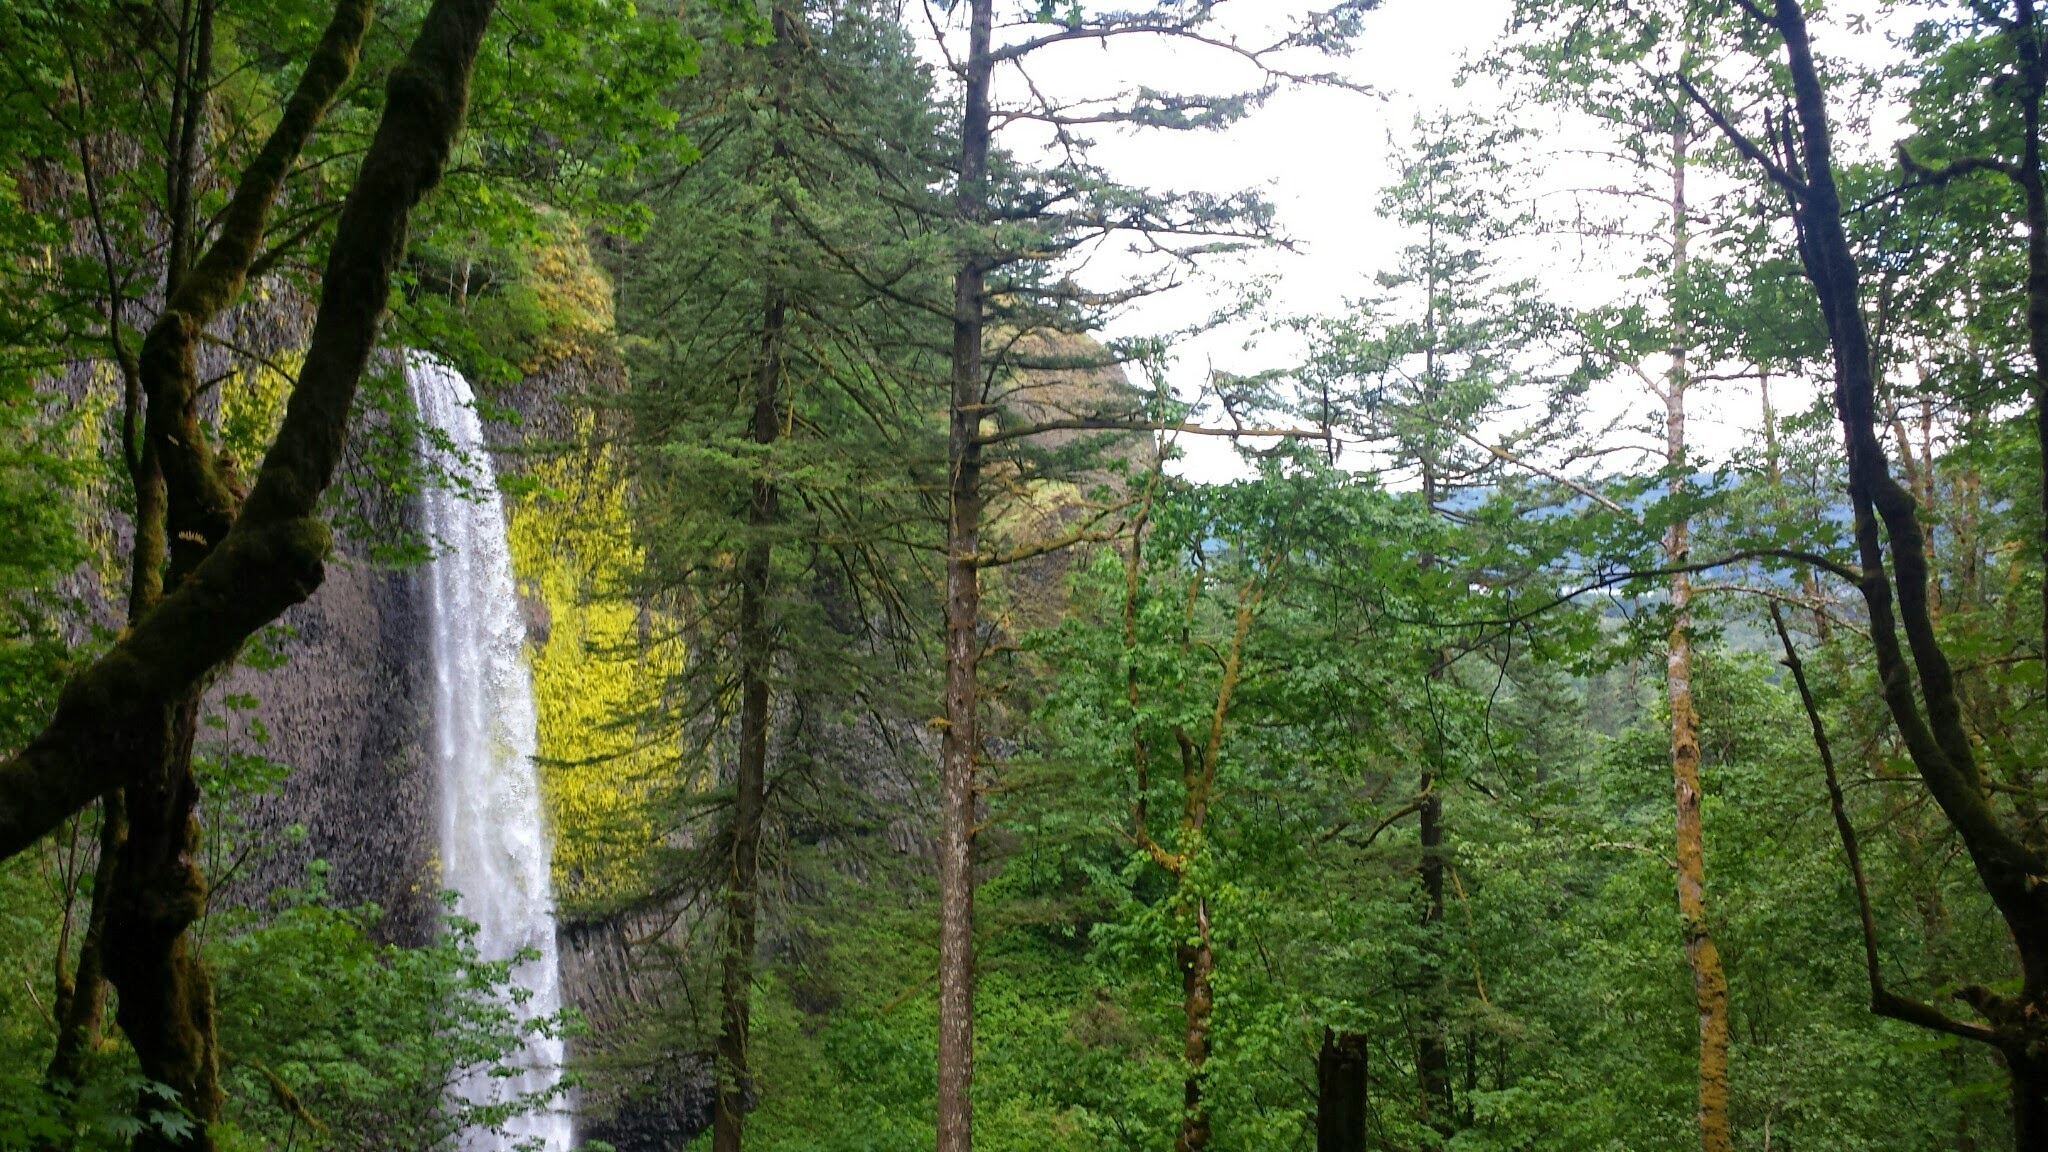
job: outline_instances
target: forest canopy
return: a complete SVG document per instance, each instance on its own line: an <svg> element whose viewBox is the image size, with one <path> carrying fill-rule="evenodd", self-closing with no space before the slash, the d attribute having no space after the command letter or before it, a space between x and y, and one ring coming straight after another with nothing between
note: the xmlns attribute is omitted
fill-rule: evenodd
<svg viewBox="0 0 2048 1152"><path fill-rule="evenodd" d="M1085 1152L2048 1149L2048 16L2031 0L1474 0L1459 14L1416 0L5 0L0 27L0 1149Z"/></svg>

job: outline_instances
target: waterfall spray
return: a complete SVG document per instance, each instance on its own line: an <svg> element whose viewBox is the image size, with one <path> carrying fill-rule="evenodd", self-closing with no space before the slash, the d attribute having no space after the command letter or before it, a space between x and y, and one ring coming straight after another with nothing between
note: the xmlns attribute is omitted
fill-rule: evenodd
<svg viewBox="0 0 2048 1152"><path fill-rule="evenodd" d="M469 383L454 369L425 355L411 354L405 372L422 420L445 435L457 458L439 461L451 473L469 476L470 492L434 486L425 493L425 528L439 551L429 566L432 658L434 673L434 751L439 783L441 883L459 894L456 913L478 924L476 944L484 959L504 960L526 949L538 955L513 968L513 981L533 993L517 1010L522 1021L553 1014L560 1008L558 957L550 874L550 844L542 813L536 768L536 710L501 503ZM559 1039L535 1038L516 1058L519 1074L505 1078L474 1075L457 1090L480 1104L550 1090L559 1083L563 1046ZM544 1152L566 1152L571 1142L571 1117L560 1107L514 1120L503 1135L472 1131L462 1141L469 1152L494 1152L539 1142Z"/></svg>

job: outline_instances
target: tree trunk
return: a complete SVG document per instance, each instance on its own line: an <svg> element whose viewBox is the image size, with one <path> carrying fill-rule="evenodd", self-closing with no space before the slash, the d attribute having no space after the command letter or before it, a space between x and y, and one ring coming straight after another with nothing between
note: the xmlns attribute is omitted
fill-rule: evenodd
<svg viewBox="0 0 2048 1152"><path fill-rule="evenodd" d="M2007 1053L2007 1060L2012 1086L2012 1114L2016 1149L2020 1152L2040 1152L2048 1147L2048 1062Z"/></svg>
<svg viewBox="0 0 2048 1152"><path fill-rule="evenodd" d="M725 911L725 949L721 979L722 1023L717 1049L718 1084L713 1117L713 1152L738 1152L741 1146L746 1100L751 1090L748 1052L751 990L758 909L758 859L765 799L770 696L768 678L773 659L773 631L767 610L773 546L766 534L778 518L778 491L770 478L762 474L753 481L748 512L750 539L742 564L739 639L741 662L741 717L731 832L731 855ZM780 289L770 289L765 306L761 361L754 379L753 436L757 445L773 445L779 432L777 405L783 369L783 338L789 305Z"/></svg>
<svg viewBox="0 0 2048 1152"><path fill-rule="evenodd" d="M953 301L945 624L945 711L941 755L939 1011L936 1149L940 1152L970 1152L972 1141L973 1013L973 831L976 808L977 705L980 520L982 515L980 424L986 408L982 340L986 262L977 228L985 216L991 131L990 94L993 0L972 0L958 210L969 246L956 275Z"/></svg>
<svg viewBox="0 0 2048 1152"><path fill-rule="evenodd" d="M1318 1060L1317 1152L1365 1152L1367 1145L1367 1111L1369 1096L1367 1037L1360 1033L1338 1032L1326 1027Z"/></svg>
<svg viewBox="0 0 2048 1152"><path fill-rule="evenodd" d="M1704 846L1701 820L1700 749L1692 686L1691 579L1682 571L1670 577L1672 622L1667 651L1667 693L1670 716L1670 745L1675 794L1679 908L1684 949L1692 974L1698 1022L1698 1129L1703 1152L1732 1152L1728 1090L1729 1010L1725 973L1709 930L1704 893ZM1685 404L1690 382L1686 287L1689 262L1689 212L1686 187L1689 158L1690 116L1678 114L1671 138L1672 156L1669 377L1665 388L1667 450L1672 498L1682 499L1689 487ZM1686 563L1690 552L1689 521L1682 516L1671 525L1665 543L1665 564L1673 569Z"/></svg>
<svg viewBox="0 0 2048 1152"><path fill-rule="evenodd" d="M343 455L353 399L376 339L412 207L439 182L467 105L470 76L494 0L435 0L405 60L392 73L383 115L336 225L311 340L282 421L251 491L224 536L182 586L130 628L109 650L68 680L50 720L28 743L0 762L0 857L16 855L135 772L135 749L149 746L184 695L235 655L247 639L317 589L332 536L317 511ZM220 216L220 237L194 270L203 287L173 302L193 335L237 294L261 243L269 206L302 141L351 74L373 5L366 0L343 0L275 128ZM205 481L201 444L173 437L158 444L168 487L172 474L166 448L179 455L178 482Z"/></svg>
<svg viewBox="0 0 2048 1152"><path fill-rule="evenodd" d="M1417 1042L1417 1070L1420 1098L1420 1118L1426 1125L1447 1136L1456 1127L1449 1067L1449 1028L1446 1012L1442 966L1442 934L1445 917L1445 840L1441 795L1433 766L1424 770L1419 783L1422 798L1419 809L1419 871L1423 900L1421 923L1424 935L1420 1030ZM1442 661L1432 656L1431 679L1440 678Z"/></svg>
<svg viewBox="0 0 2048 1152"><path fill-rule="evenodd" d="M181 1137L147 1130L136 1138L138 1148L210 1148L220 1104L210 982L184 929L203 912L207 885L197 870L196 785L189 768L201 692L247 638L318 587L330 537L316 510L343 453L352 398L372 348L412 206L437 183L460 125L476 53L494 5L490 0L435 0L405 61L393 71L385 110L336 227L310 347L253 492L241 502L197 425L193 349L201 331L237 295L263 240L269 209L304 143L352 72L373 8L366 0L342 0L266 143L242 174L213 244L177 286L144 343L139 375L149 400L145 431L164 480L167 537L172 544L172 587L110 650L67 683L53 718L28 745L0 764L0 854L18 853L93 798L124 787L131 825L114 872L103 953L109 979L121 993L118 1015L146 1077L172 1087L191 1126Z"/></svg>
<svg viewBox="0 0 2048 1152"><path fill-rule="evenodd" d="M1419 1023L1417 1041L1418 1119L1444 1137L1455 1132L1455 1108L1449 1071L1449 1027L1443 971L1443 927L1445 920L1446 841L1439 773L1446 751L1441 724L1433 717L1424 752L1426 761L1418 782L1418 875L1422 898L1419 988ZM1447 654L1431 650L1426 679L1440 683L1447 671ZM1425 467L1423 480L1426 504L1433 510L1438 502L1434 471ZM1436 557L1424 556L1423 567L1434 567Z"/></svg>
<svg viewBox="0 0 2048 1152"><path fill-rule="evenodd" d="M63 1007L54 1053L46 1072L46 1084L67 1095L79 1088L86 1058L101 1042L106 1000L105 943L110 898L114 890L114 873L128 836L123 793L118 789L103 798L98 853L86 930L82 940L72 993Z"/></svg>
<svg viewBox="0 0 2048 1152"><path fill-rule="evenodd" d="M168 709L151 748L138 749L155 767L130 781L125 791L129 808L128 834L113 873L114 888L107 911L104 959L107 978L119 995L117 1020L135 1052L142 1076L172 1089L192 1128L180 1137L146 1124L132 1142L137 1152L162 1149L207 1152L215 1146L211 1128L222 1114L212 986L208 973L187 930L205 911L209 888L199 868L198 784L191 765L201 692L195 687ZM145 1095L144 1111L164 1111L164 1102Z"/></svg>
<svg viewBox="0 0 2048 1152"><path fill-rule="evenodd" d="M1868 615L1870 644L1886 706L1907 754L1971 858L1973 867L2012 935L2023 978L2016 996L1973 987L1961 991L1985 1022L1956 1019L1936 1007L1885 991L1875 963L1871 964L1873 1011L1933 1030L1978 1041L2001 1051L2012 1077L2016 1145L2025 1152L2048 1148L2048 1096L2037 1054L2048 1048L2041 1021L2048 1006L2048 896L2037 878L2048 873L2048 859L2024 836L2008 826L1990 800L1958 692L1956 675L1930 616L1928 569L1917 501L1895 478L1877 428L1876 379L1858 264L1846 233L1842 201L1834 169L1826 99L1800 0L1774 0L1771 21L1784 43L1796 118L1782 124L1772 142L1782 165L1751 143L1744 150L1789 195L1798 224L1799 255L1826 323L1835 365L1834 403L1843 435L1861 591ZM2020 0L2017 13L2023 39L2031 43L2036 21L2032 0Z"/></svg>
<svg viewBox="0 0 2048 1152"><path fill-rule="evenodd" d="M2041 44L2043 29L2034 0L2018 0L2016 18L2009 34L2015 45L2021 81L2022 155L2018 174L2023 193L2028 241L2025 313L2029 337L2037 444L2042 471L2039 498L2044 534L2040 544L2043 567L2048 570L2048 179L2044 179L2041 134L2044 96L2048 96L2048 47ZM2041 658L2048 662L2048 579L2043 579L2041 594Z"/></svg>
<svg viewBox="0 0 2048 1152"><path fill-rule="evenodd" d="M1195 913L1196 938L1179 943L1175 956L1183 978L1185 1028L1184 1057L1187 1068L1184 1080L1184 1103L1182 1124L1175 1142L1175 1152L1205 1152L1210 1146L1212 1128L1205 1097L1206 1067L1211 1051L1211 1019L1214 1007L1213 980L1215 964L1205 903L1197 902Z"/></svg>

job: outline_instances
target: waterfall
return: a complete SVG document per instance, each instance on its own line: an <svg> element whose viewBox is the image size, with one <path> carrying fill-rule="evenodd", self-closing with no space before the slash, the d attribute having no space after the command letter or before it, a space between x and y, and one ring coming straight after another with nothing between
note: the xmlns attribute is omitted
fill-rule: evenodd
<svg viewBox="0 0 2048 1152"><path fill-rule="evenodd" d="M456 457L439 461L449 473L468 478L465 486L430 486L425 493L425 528L437 551L429 566L435 755L440 801L439 851L443 886L459 893L456 913L478 924L477 946L484 959L504 960L527 948L539 956L513 968L513 981L533 993L516 1011L523 1020L552 1014L560 1008L558 957L550 879L550 844L543 818L536 768L536 709L501 502L469 383L454 369L425 355L410 354L405 372L422 421L444 434ZM458 1088L465 1098L480 1104L551 1089L559 1082L563 1045L559 1039L535 1039L516 1059L520 1074L504 1078L475 1075ZM538 1140L545 1152L566 1152L571 1142L571 1117L560 1104L546 1113L518 1118L503 1135L471 1131L462 1142L470 1152L496 1152ZM445 451L428 443L425 453Z"/></svg>

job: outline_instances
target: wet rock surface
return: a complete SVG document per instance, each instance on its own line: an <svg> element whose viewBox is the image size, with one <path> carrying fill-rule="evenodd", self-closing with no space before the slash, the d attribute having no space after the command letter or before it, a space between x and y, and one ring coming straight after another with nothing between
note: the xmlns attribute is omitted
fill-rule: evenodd
<svg viewBox="0 0 2048 1152"><path fill-rule="evenodd" d="M418 574L343 560L329 565L326 581L310 600L286 613L278 649L286 662L268 672L240 666L225 682L224 691L255 697L255 714L271 738L260 753L292 769L275 792L257 799L249 817L252 839L271 847L228 886L231 898L252 903L279 887L303 885L311 861L326 861L328 890L340 905L375 904L384 910L379 933L390 942L417 945L429 939L439 912L434 854L437 796L429 750L431 705L425 598Z"/></svg>

